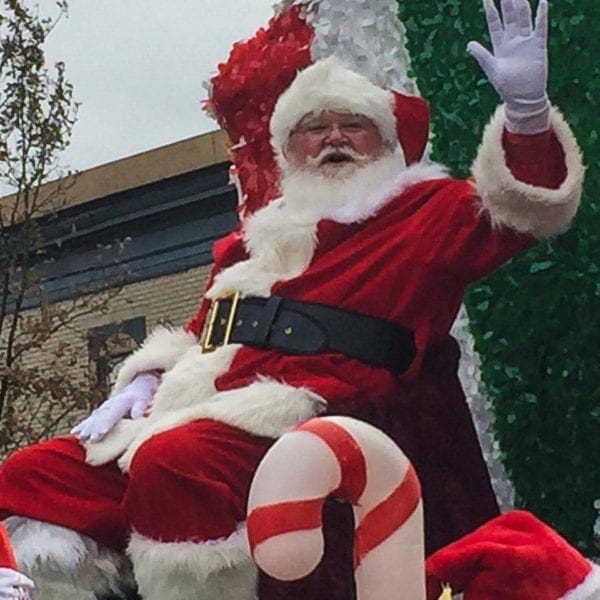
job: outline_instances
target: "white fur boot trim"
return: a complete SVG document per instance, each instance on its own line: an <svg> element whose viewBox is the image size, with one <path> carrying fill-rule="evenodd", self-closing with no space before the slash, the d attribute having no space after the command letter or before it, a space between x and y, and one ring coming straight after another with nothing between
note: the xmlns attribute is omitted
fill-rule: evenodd
<svg viewBox="0 0 600 600"><path fill-rule="evenodd" d="M19 570L31 577L36 584L35 597L41 600L95 600L97 595L110 594L119 594L134 586L129 562L125 556L99 545L95 541L88 537L66 528L27 518L14 516L4 521L13 547Z"/></svg>
<svg viewBox="0 0 600 600"><path fill-rule="evenodd" d="M228 538L198 543L192 542L160 542L136 533L132 534L128 552L133 563L135 576L140 594L144 600L257 600L257 570L250 556L245 526L242 526Z"/></svg>

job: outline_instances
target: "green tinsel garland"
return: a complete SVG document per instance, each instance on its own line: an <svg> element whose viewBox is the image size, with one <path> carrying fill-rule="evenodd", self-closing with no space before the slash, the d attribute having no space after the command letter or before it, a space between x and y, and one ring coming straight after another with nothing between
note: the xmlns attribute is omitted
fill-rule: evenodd
<svg viewBox="0 0 600 600"><path fill-rule="evenodd" d="M471 287L466 300L477 349L481 354L483 379L496 410L496 434L504 453L504 461L517 490L517 503L552 524L583 551L593 554L592 526L597 515L592 503L600 496L600 122L600 2L596 0L552 0L550 4L550 97L561 108L573 128L583 150L588 171L582 208L569 232L551 241L543 242L518 257L485 280ZM432 103L433 158L450 166L455 176L467 176L483 130L499 100L465 47L470 39L489 41L480 0L438 0L427 2L399 0L399 14L407 29L412 66L422 94Z"/></svg>

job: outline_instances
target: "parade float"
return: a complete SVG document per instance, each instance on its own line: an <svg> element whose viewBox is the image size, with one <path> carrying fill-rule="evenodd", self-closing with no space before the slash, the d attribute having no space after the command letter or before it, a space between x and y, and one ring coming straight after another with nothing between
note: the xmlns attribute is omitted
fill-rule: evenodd
<svg viewBox="0 0 600 600"><path fill-rule="evenodd" d="M598 569L573 547L592 553L593 500L597 487L597 468L584 469L582 453L594 437L593 424L598 417L595 391L577 408L565 393L564 405L557 406L552 384L542 385L518 362L521 358L552 379L558 358L564 359L561 377L574 383L575 397L584 389L587 375L573 366L572 357L529 334L536 351L510 333L525 326L522 315L504 296L504 278L512 282L511 269L523 269L518 258L503 272L473 289L449 336L429 350L404 406L367 413L360 415L367 423L340 416L311 420L282 435L260 464L249 498L248 541L260 573L258 595L261 600L312 598L375 600L397 597L413 600L449 598L454 591L463 591L465 600L590 599L600 597ZM427 111L416 111L396 127L408 164L441 155L460 174L472 134L487 120L481 117L489 108L479 73L466 66L465 40L482 36L470 32L477 18L464 20L468 10L451 1L436 8L384 1L301 0L280 2L269 25L247 41L238 42L208 85L209 97L205 106L227 133L231 142L232 179L238 187L240 217L251 215L277 198L279 172L269 127L275 103L302 69L333 55L375 84L396 93L398 103L424 92L434 108L431 146L415 142L429 124ZM440 408L449 397L457 407L465 394L502 514L450 544L439 507L427 498L433 493L418 481L425 466L408 461L414 441L404 431L407 421L443 422L450 435L425 437L418 442L431 450L425 462L435 465L437 456L452 454L464 420ZM532 247L527 265L529 275L547 274L568 246L569 237ZM563 429L572 444L578 475L568 480L559 452L563 446ZM450 521L479 510L480 499L475 495L450 512ZM28 596L28 582L18 579L9 557L6 585ZM441 468L436 484L438 496L457 483ZM564 312L550 318L552 340L561 336L557 321L565 322ZM444 45L436 38L451 19L454 30ZM515 505L530 508L550 522L550 528L528 512L510 510ZM554 295L554 303L546 303L540 317L565 300ZM463 486L475 474L465 458ZM513 0L502 0L503 11L513 8ZM570 535L570 545L551 527ZM591 485L583 486L581 473L587 474ZM512 324L508 330L502 329L503 318ZM406 27L395 17L399 8ZM456 104L467 116L458 118ZM564 416L567 428L556 425Z"/></svg>

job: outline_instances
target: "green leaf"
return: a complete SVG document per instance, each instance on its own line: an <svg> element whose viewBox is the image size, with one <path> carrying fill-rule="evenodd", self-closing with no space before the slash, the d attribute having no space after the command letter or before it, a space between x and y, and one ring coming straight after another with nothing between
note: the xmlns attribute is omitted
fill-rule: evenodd
<svg viewBox="0 0 600 600"><path fill-rule="evenodd" d="M546 270L553 266L554 263L551 261L544 261L542 262L537 262L532 264L529 269L529 272L533 274L539 272Z"/></svg>

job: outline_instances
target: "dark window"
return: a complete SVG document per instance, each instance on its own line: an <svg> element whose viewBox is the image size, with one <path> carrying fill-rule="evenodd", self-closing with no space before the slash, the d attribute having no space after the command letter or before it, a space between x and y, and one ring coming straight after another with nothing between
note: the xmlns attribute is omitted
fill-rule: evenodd
<svg viewBox="0 0 600 600"><path fill-rule="evenodd" d="M91 367L98 387L104 390L108 391L114 381L117 368L123 360L137 348L146 336L146 322L145 317L138 317L117 323L111 323L94 328L88 332L88 344Z"/></svg>

